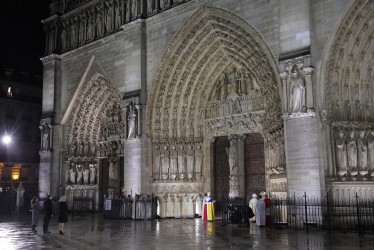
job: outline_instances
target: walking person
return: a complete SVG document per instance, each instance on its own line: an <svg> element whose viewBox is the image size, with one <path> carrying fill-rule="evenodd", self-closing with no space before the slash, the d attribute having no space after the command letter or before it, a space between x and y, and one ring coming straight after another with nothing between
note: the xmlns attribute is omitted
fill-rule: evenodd
<svg viewBox="0 0 374 250"><path fill-rule="evenodd" d="M36 228L38 220L39 211L40 209L38 201L38 197L36 196L34 196L31 200L32 219L32 232L36 233L37 232Z"/></svg>
<svg viewBox="0 0 374 250"><path fill-rule="evenodd" d="M64 227L64 223L68 222L68 209L66 199L66 195L62 195L59 201L59 219L58 217L59 225L59 231L60 235L63 235L64 233L63 231Z"/></svg>
<svg viewBox="0 0 374 250"><path fill-rule="evenodd" d="M49 231L48 230L49 222L51 218L52 215L53 217L52 210L52 195L47 195L47 199L44 203L44 218L43 231L44 235L52 233Z"/></svg>

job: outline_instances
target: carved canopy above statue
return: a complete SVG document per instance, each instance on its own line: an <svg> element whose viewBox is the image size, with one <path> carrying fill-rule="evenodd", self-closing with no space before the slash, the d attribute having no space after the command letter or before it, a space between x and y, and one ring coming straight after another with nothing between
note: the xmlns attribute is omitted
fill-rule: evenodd
<svg viewBox="0 0 374 250"><path fill-rule="evenodd" d="M210 99L217 100L215 92L218 80L222 73L228 66L233 64L250 78L258 84L259 88L258 95L263 97L265 114L263 118L263 125L268 126L278 119L281 113L281 103L280 105L278 70L272 54L261 37L248 23L231 13L211 7L202 7L188 20L176 35L168 47L156 73L148 103L147 114L147 132L149 137L163 139L174 138L198 138L204 136L204 122L207 104Z"/></svg>

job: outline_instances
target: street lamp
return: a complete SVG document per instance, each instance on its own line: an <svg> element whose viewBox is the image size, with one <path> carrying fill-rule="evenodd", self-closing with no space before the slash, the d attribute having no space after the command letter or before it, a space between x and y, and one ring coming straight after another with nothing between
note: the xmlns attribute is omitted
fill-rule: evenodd
<svg viewBox="0 0 374 250"><path fill-rule="evenodd" d="M2 138L2 142L7 145L11 142L11 137L8 135L4 135Z"/></svg>

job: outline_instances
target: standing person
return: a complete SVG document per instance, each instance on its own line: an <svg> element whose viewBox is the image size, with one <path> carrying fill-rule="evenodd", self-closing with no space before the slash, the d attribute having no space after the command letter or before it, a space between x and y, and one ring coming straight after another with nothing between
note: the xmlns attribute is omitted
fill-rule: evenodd
<svg viewBox="0 0 374 250"><path fill-rule="evenodd" d="M38 220L39 210L38 197L36 196L34 196L31 201L32 217L32 232L36 233L37 232L36 228Z"/></svg>
<svg viewBox="0 0 374 250"><path fill-rule="evenodd" d="M214 221L215 219L214 206L214 202L211 198L210 196L210 192L208 192L206 197L204 198L203 203L203 220L206 221Z"/></svg>
<svg viewBox="0 0 374 250"><path fill-rule="evenodd" d="M64 223L68 222L68 209L66 199L66 195L62 195L59 201L59 219L58 217L59 225L59 231L60 235L63 235Z"/></svg>
<svg viewBox="0 0 374 250"><path fill-rule="evenodd" d="M265 197L264 201L266 210L265 208L266 219L265 224L266 227L270 227L270 213L271 215L270 210L271 200L269 199L267 194L265 194Z"/></svg>
<svg viewBox="0 0 374 250"><path fill-rule="evenodd" d="M264 227L265 225L265 217L266 219L265 206L266 208L265 204L264 200L263 200L261 195L259 195L258 198L259 198L256 205L257 212L256 217L256 224L260 226L260 227Z"/></svg>
<svg viewBox="0 0 374 250"><path fill-rule="evenodd" d="M256 206L258 199L257 201L257 196L256 194L252 194L252 198L249 203L249 206L252 210L254 214L254 215L255 216L250 219L252 222L256 222L256 217L257 211Z"/></svg>
<svg viewBox="0 0 374 250"><path fill-rule="evenodd" d="M48 231L49 222L52 215L53 217L52 210L52 195L47 195L47 199L44 203L44 216L43 233L45 234L49 234L52 232Z"/></svg>

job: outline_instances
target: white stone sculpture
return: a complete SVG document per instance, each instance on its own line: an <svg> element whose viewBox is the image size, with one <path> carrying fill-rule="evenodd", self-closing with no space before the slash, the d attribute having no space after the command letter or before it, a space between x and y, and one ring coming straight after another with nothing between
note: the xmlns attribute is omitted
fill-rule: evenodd
<svg viewBox="0 0 374 250"><path fill-rule="evenodd" d="M175 180L178 174L178 152L176 146L173 145L171 148L170 153L170 166L169 177L170 179Z"/></svg>
<svg viewBox="0 0 374 250"><path fill-rule="evenodd" d="M165 180L169 178L169 174L170 158L170 154L168 146L164 146L163 151L162 149L161 160L161 171L162 169L161 176L164 181Z"/></svg>
<svg viewBox="0 0 374 250"><path fill-rule="evenodd" d="M76 164L76 168L77 176L76 184L80 185L82 183L83 175L83 166L79 164Z"/></svg>
<svg viewBox="0 0 374 250"><path fill-rule="evenodd" d="M153 177L156 181L157 180L160 178L160 160L161 162L160 147L157 145L154 146L153 155Z"/></svg>
<svg viewBox="0 0 374 250"><path fill-rule="evenodd" d="M115 162L114 160L110 160L109 163L109 186L114 187L115 187L117 180L117 173L116 169Z"/></svg>
<svg viewBox="0 0 374 250"><path fill-rule="evenodd" d="M233 139L231 139L230 142L230 147L228 148L226 148L226 152L229 158L230 174L230 176L236 176L237 174L237 160L238 154L237 150L236 141Z"/></svg>
<svg viewBox="0 0 374 250"><path fill-rule="evenodd" d="M127 119L128 119L128 138L136 138L136 127L137 115L133 104L130 104L129 107L129 111Z"/></svg>
<svg viewBox="0 0 374 250"><path fill-rule="evenodd" d="M359 173L362 177L363 176L367 175L368 172L367 167L367 162L368 150L365 138L365 131L360 131L358 141L357 139L358 153L358 161Z"/></svg>
<svg viewBox="0 0 374 250"><path fill-rule="evenodd" d="M302 112L304 108L305 104L305 85L304 80L296 66L292 70L291 74L290 87L290 96L289 94L290 103L289 108L290 106L290 112Z"/></svg>
<svg viewBox="0 0 374 250"><path fill-rule="evenodd" d="M194 158L195 158L194 154L193 145L189 144L187 149L186 152L187 170L187 179L191 180L193 178L194 172Z"/></svg>
<svg viewBox="0 0 374 250"><path fill-rule="evenodd" d="M339 135L337 139L335 140L336 148L336 154L337 168L337 172L339 176L343 176L347 174L347 150L345 141L344 137L344 133L343 131L339 131Z"/></svg>
<svg viewBox="0 0 374 250"><path fill-rule="evenodd" d="M367 140L368 150L368 161L367 163L370 168L371 166L371 176L374 176L374 132L372 129L369 133Z"/></svg>
<svg viewBox="0 0 374 250"><path fill-rule="evenodd" d="M76 179L75 164L73 163L71 163L71 168L69 169L70 175L69 174L71 184L76 184Z"/></svg>
<svg viewBox="0 0 374 250"><path fill-rule="evenodd" d="M349 135L349 138L347 142L347 146L348 164L351 176L355 176L358 174L357 163L357 142L355 138L355 132L353 131L351 131Z"/></svg>
<svg viewBox="0 0 374 250"><path fill-rule="evenodd" d="M96 166L95 164L91 164L89 165L90 171L90 184L95 184L96 174Z"/></svg>
<svg viewBox="0 0 374 250"><path fill-rule="evenodd" d="M185 179L186 171L186 163L185 154L184 145L182 144L180 144L178 150L178 176L181 180Z"/></svg>
<svg viewBox="0 0 374 250"><path fill-rule="evenodd" d="M202 176L202 172L203 160L204 156L201 147L201 145L198 145L195 150L195 167L196 177L199 178Z"/></svg>

